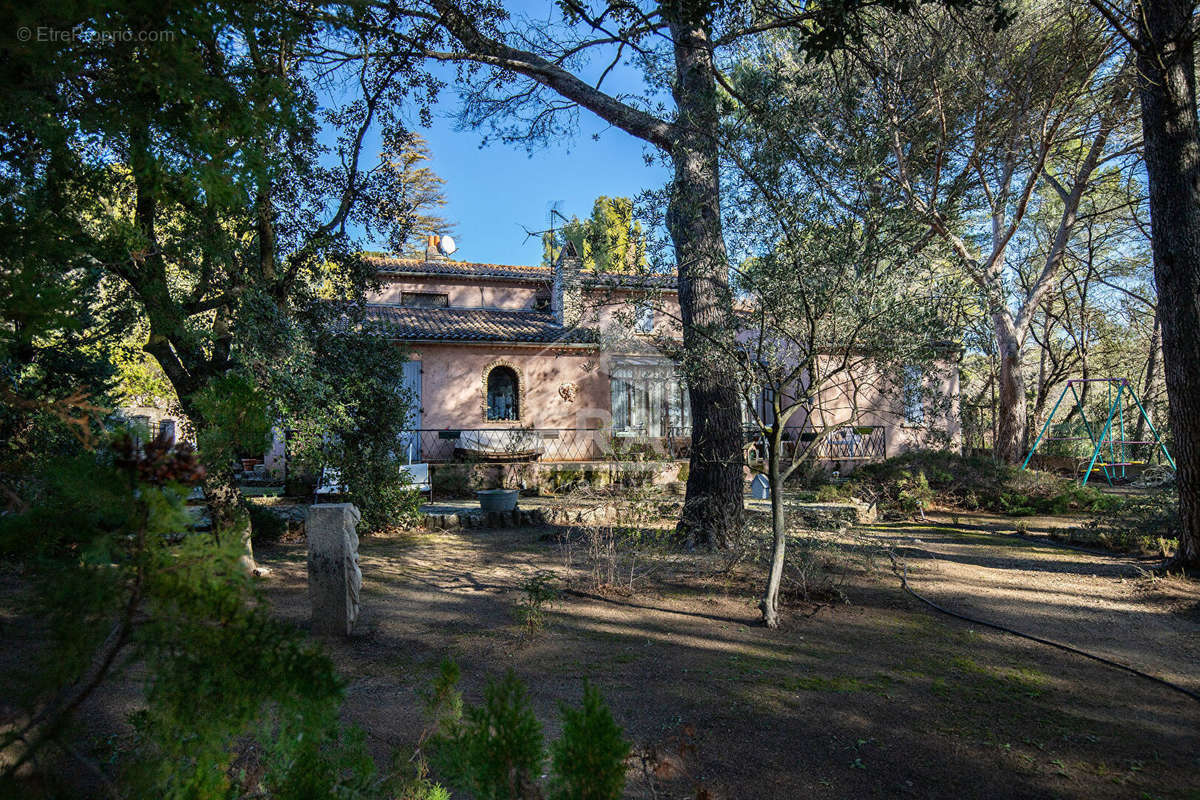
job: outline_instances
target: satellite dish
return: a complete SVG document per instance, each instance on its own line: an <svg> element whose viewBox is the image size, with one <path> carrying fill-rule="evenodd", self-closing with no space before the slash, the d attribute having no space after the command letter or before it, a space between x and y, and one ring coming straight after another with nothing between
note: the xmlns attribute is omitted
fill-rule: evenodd
<svg viewBox="0 0 1200 800"><path fill-rule="evenodd" d="M444 256L449 256L456 251L457 247L452 237L447 235L448 236L441 236L438 243L438 249Z"/></svg>

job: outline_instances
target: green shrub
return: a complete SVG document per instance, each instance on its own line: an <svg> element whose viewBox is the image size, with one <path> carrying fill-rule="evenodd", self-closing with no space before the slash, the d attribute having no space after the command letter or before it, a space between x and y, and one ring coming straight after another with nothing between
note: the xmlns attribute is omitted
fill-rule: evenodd
<svg viewBox="0 0 1200 800"><path fill-rule="evenodd" d="M546 609L559 599L559 591L556 586L557 577L551 570L538 570L520 583L519 587L524 593L516 609L517 617L526 628L531 636L539 632L544 624Z"/></svg>
<svg viewBox="0 0 1200 800"><path fill-rule="evenodd" d="M896 499L901 510L909 513L928 506L933 499L934 495L924 471L918 471L914 474L904 470L901 475L898 485L898 491Z"/></svg>
<svg viewBox="0 0 1200 800"><path fill-rule="evenodd" d="M285 520L269 509L254 503L248 503L247 507L251 523L252 536L254 543L279 541L287 531L287 524Z"/></svg>
<svg viewBox="0 0 1200 800"><path fill-rule="evenodd" d="M421 494L412 488L410 476L392 458L376 455L363 455L347 448L342 457L342 474L349 490L349 498L362 512L362 523L369 532L396 526L406 527L415 524L421 518L420 507L423 501Z"/></svg>
<svg viewBox="0 0 1200 800"><path fill-rule="evenodd" d="M564 469L553 469L546 474L543 479L545 487L551 495L570 491L583 485L586 480L585 472L580 469L562 468Z"/></svg>
<svg viewBox="0 0 1200 800"><path fill-rule="evenodd" d="M816 502L838 502L846 499L846 492L844 488L836 484L824 484L819 487L813 496ZM800 501L804 502L802 496Z"/></svg>
<svg viewBox="0 0 1200 800"><path fill-rule="evenodd" d="M113 778L124 796L175 798L240 797L359 797L373 794L374 767L357 733L339 724L342 683L329 657L298 628L275 618L241 565L242 543L191 531L183 499L202 473L189 451L145 447L141 450L124 438L112 450L47 463L27 511L0 517L0 556L25 565L32 612L47 623L44 648L24 676L0 676L0 684L24 687L21 718L45 723L13 726L0 734L0 752L23 738L26 757L36 759L47 746L69 746L73 711L95 689L115 677L123 664L138 664L145 693L142 710L132 716L133 740L120 748ZM30 796L19 774L19 759L0 765L0 796ZM80 690L79 704L54 704L53 698ZM260 769L235 769L250 753Z"/></svg>
<svg viewBox="0 0 1200 800"><path fill-rule="evenodd" d="M618 800L621 796L625 781L625 761L630 751L630 743L626 741L597 689L585 682L582 708L577 709L561 706L564 724L561 737L551 746L551 758L554 775L551 796L554 800Z"/></svg>
<svg viewBox="0 0 1200 800"><path fill-rule="evenodd" d="M541 727L532 711L523 684L510 669L501 680L488 682L481 707L465 706L457 689L458 667L447 658L426 698L426 705L434 733L429 737L431 760L437 772L453 786L481 800L509 800L544 796L538 780L546 757ZM563 720L562 736L550 747L552 770L548 796L554 800L617 800L624 789L625 761L631 749L596 688L586 684L581 708L559 707ZM417 755L418 785L440 789L425 776L425 761ZM400 796L439 800L439 795L408 792Z"/></svg>
<svg viewBox="0 0 1200 800"><path fill-rule="evenodd" d="M440 464L431 470L431 480L436 494L443 498L473 498L476 490L480 487L474 477L474 465L468 464Z"/></svg>
<svg viewBox="0 0 1200 800"><path fill-rule="evenodd" d="M1177 547L1181 522L1179 512L1178 490L1173 486L1152 493L1129 497L1115 509L1102 509L1079 529L1064 532L1062 536L1072 542L1123 552L1169 556Z"/></svg>
<svg viewBox="0 0 1200 800"><path fill-rule="evenodd" d="M854 473L849 484L854 492L877 498L884 507L891 507L907 512L935 504L950 509L981 510L1017 515L1076 513L1094 511L1113 511L1120 508L1123 501L1119 498L1050 473L1021 469L978 457L966 457L945 451L912 451L882 462L865 465Z"/></svg>
<svg viewBox="0 0 1200 800"><path fill-rule="evenodd" d="M448 731L434 740L432 760L437 770L452 784L470 793L479 800L519 800L525 788L536 780L544 760L544 743L542 729L532 710L525 687L510 669L501 680L487 683L482 706L464 708L462 719L451 723Z"/></svg>

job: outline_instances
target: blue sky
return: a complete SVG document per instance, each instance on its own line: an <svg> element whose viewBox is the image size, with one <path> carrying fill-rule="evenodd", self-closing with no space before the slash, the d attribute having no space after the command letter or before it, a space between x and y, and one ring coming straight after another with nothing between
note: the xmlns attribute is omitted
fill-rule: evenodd
<svg viewBox="0 0 1200 800"><path fill-rule="evenodd" d="M646 165L644 143L582 111L577 135L527 154L523 146L502 144L493 140L481 150L483 131L457 131L450 115L454 105L448 92L440 114L432 129L418 131L428 140L433 156L432 167L446 182L445 190L448 202L444 215L456 223L457 259L502 263L538 264L543 256L540 240L527 238L523 229L540 230L546 228L549 206L556 201L565 217L589 215L596 196L635 196L644 189L660 188L670 175L661 164Z"/></svg>
<svg viewBox="0 0 1200 800"><path fill-rule="evenodd" d="M424 129L409 113L411 128L427 140L432 155L431 168L444 179L448 204L441 214L454 223L454 234L458 249L454 256L463 260L518 264L539 264L543 255L539 237L526 237L525 230L539 231L547 228L549 209L555 202L565 217L590 215L594 199L600 195L635 197L644 190L661 188L671 176L659 159L647 165L647 147L640 141L580 108L577 133L530 151L522 144L504 144L493 138L481 148L486 130L458 130L456 115L460 105L453 83L454 68L447 66L435 69L449 85L441 94L432 127ZM641 73L622 65L605 80L605 90L642 92ZM366 163L373 163L378 154L378 138L370 137ZM386 249L386 242L365 241L366 249ZM325 97L325 103L337 103L341 98Z"/></svg>
<svg viewBox="0 0 1200 800"><path fill-rule="evenodd" d="M671 176L659 159L648 166L645 156L648 151L643 142L609 125L581 108L578 130L573 136L534 150L531 155L522 144L506 145L493 139L485 148L480 146L486 131L456 130L457 94L453 89L454 68L448 65L433 68L450 86L442 92L432 128L426 129L414 123L412 128L426 138L433 156L431 166L444 180L448 204L442 214L455 224L456 258L497 263L540 264L542 254L540 239L525 236L525 230L544 230L552 203L567 217L590 215L594 199L599 195L635 197L644 190L661 188ZM645 87L639 70L623 64L608 74L603 87L608 91L643 94ZM554 5L546 0L509 0L504 4L514 16L543 20L559 17ZM595 77L596 63L583 65L583 78ZM367 249L385 249L385 243L367 241ZM378 153L378 143L367 155L371 164Z"/></svg>

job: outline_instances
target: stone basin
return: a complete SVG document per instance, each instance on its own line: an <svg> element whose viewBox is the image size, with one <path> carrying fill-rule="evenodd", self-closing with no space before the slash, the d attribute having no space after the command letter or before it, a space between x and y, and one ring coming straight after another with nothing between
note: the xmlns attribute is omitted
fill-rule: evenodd
<svg viewBox="0 0 1200 800"><path fill-rule="evenodd" d="M481 508L484 512L509 512L516 508L518 497L518 489L490 489L476 492Z"/></svg>

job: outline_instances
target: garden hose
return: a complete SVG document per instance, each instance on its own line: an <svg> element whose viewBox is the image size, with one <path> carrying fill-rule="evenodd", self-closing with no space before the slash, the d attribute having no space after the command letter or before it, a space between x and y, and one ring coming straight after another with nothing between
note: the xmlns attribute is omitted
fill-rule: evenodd
<svg viewBox="0 0 1200 800"><path fill-rule="evenodd" d="M990 628L1084 657L1132 674L1173 690L1200 702L1200 694L1171 682L1129 666L1069 645L1042 638L948 609L926 598L914 590L907 581L907 563L901 573L894 553L889 552L894 573L899 577L902 587L906 592L935 610L952 617L974 624ZM921 550L935 559L937 555L926 550Z"/></svg>

